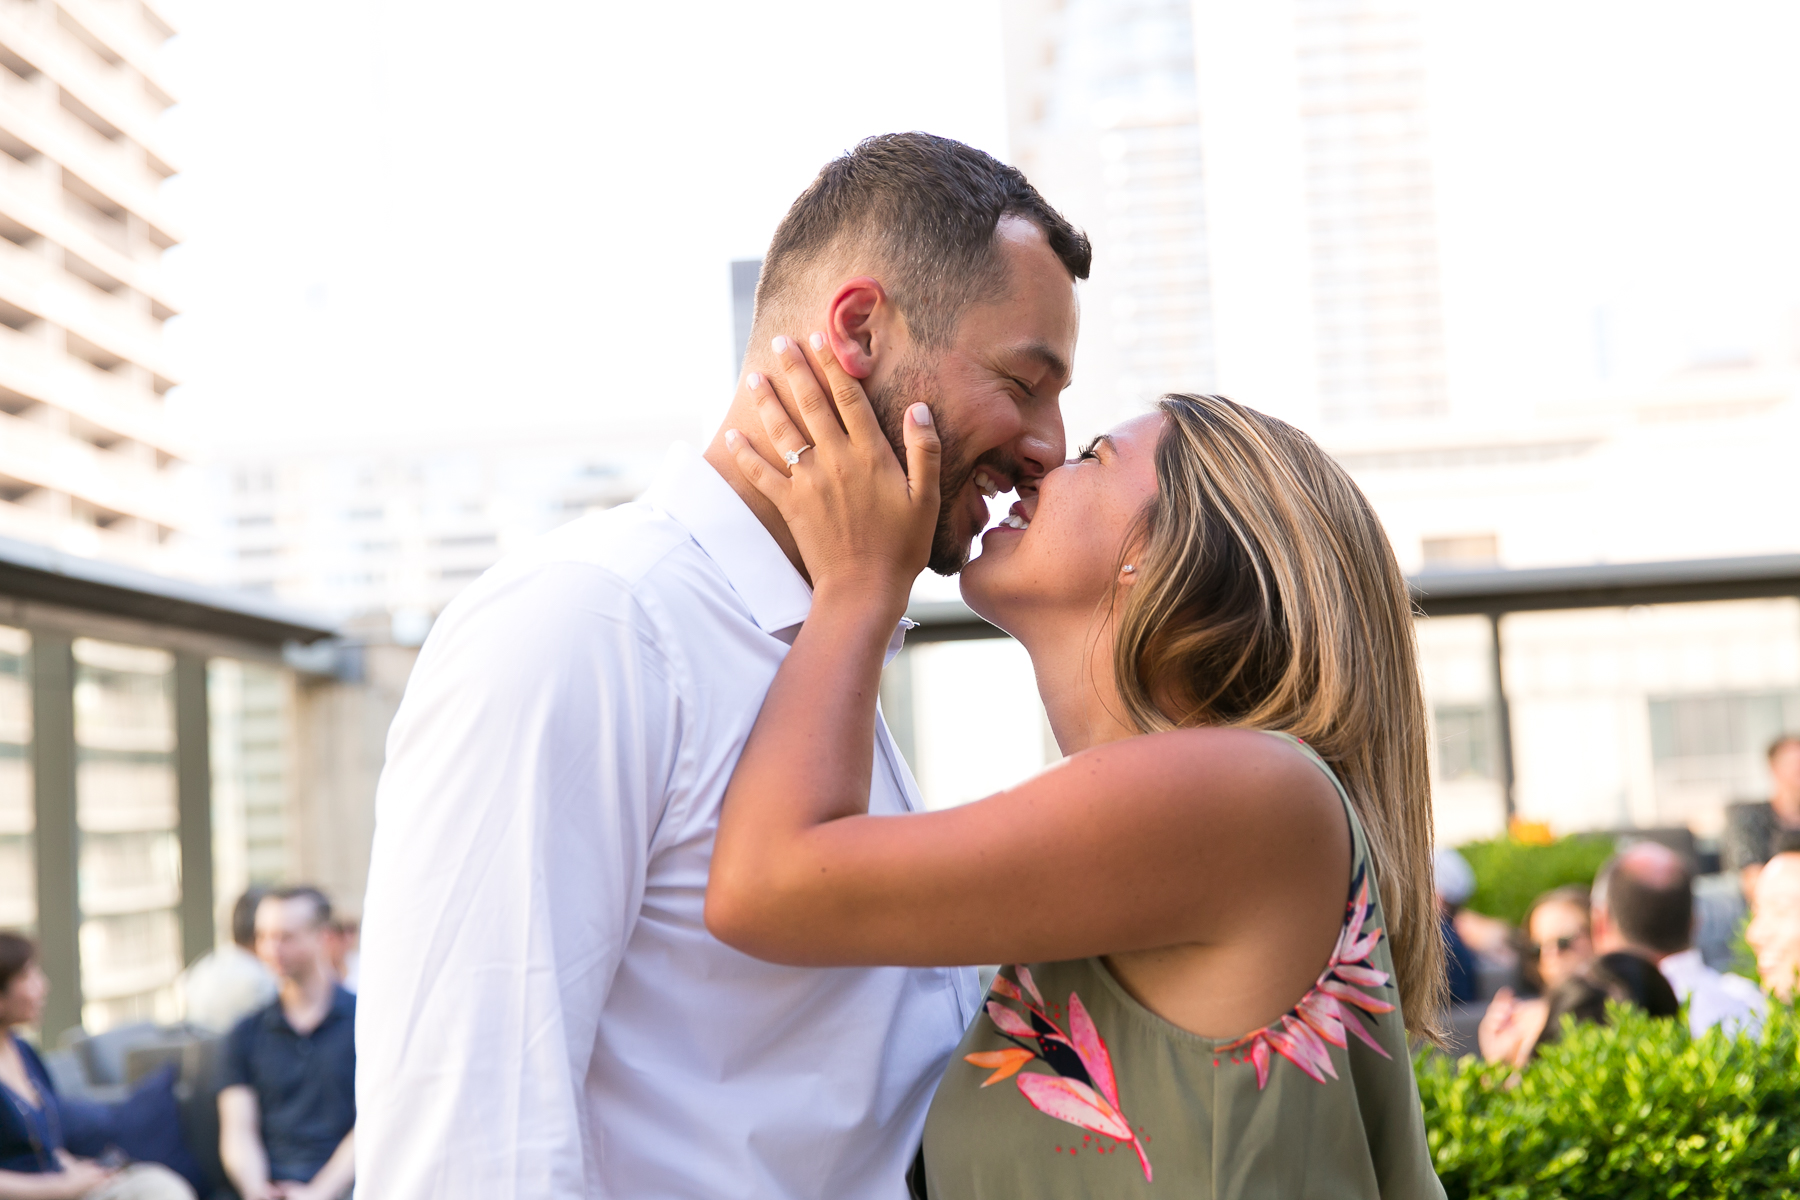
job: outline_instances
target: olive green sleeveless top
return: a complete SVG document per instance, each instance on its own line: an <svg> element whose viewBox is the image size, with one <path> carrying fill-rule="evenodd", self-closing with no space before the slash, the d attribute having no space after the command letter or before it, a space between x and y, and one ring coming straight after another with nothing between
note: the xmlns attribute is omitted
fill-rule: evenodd
<svg viewBox="0 0 1800 1200"><path fill-rule="evenodd" d="M1344 927L1328 964L1313 988L1276 1022L1238 1038L1210 1039L1182 1030L1145 1009L1120 986L1100 959L1003 967L939 1085L924 1128L923 1171L930 1200L1063 1200L1137 1197L1408 1200L1445 1197L1431 1163L1379 898L1363 829L1330 767L1298 739L1291 741L1331 777L1345 803L1352 835L1353 860Z"/></svg>

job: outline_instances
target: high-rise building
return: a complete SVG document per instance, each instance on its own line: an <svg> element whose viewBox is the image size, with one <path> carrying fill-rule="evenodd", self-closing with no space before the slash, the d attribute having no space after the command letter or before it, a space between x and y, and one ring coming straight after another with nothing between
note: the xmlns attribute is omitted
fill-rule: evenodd
<svg viewBox="0 0 1800 1200"><path fill-rule="evenodd" d="M1292 0L1246 6L1217 0L1008 0L1004 8L1010 131L1014 163L1096 239L1095 271L1085 297L1074 415L1103 423L1163 391L1221 389L1311 426L1432 417L1448 411L1418 0Z"/></svg>
<svg viewBox="0 0 1800 1200"><path fill-rule="evenodd" d="M91 556L167 570L183 520L174 476L183 454L164 417L163 396L175 381L161 347L160 328L175 310L156 280L158 259L178 239L158 197L158 185L175 172L152 127L156 115L174 102L151 68L152 54L174 31L150 0L7 0L0 4L0 534Z"/></svg>
<svg viewBox="0 0 1800 1200"><path fill-rule="evenodd" d="M562 523L633 498L645 487L670 438L646 432L645 437L424 440L403 446L272 448L223 454L209 471L213 491L206 508L227 526L214 532L226 555L218 573L237 588L296 602L341 619L393 617L392 635L403 644L416 644L438 612L507 551Z"/></svg>

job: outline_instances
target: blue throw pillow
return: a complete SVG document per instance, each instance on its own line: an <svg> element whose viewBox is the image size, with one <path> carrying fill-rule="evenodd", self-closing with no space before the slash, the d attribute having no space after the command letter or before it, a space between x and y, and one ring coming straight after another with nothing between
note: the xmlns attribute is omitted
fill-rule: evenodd
<svg viewBox="0 0 1800 1200"><path fill-rule="evenodd" d="M82 1158L97 1158L118 1141L117 1124L114 1115L116 1105L90 1100L73 1098L59 1095L56 1100L64 1146L70 1153Z"/></svg>
<svg viewBox="0 0 1800 1200"><path fill-rule="evenodd" d="M168 1064L149 1075L127 1099L111 1106L95 1106L110 1109L112 1133L101 1146L116 1145L134 1161L159 1163L171 1169L188 1181L198 1195L207 1195L210 1189L204 1172L186 1145L181 1126L179 1108L173 1089L177 1076L176 1066ZM64 1132L71 1152L88 1156L99 1153L79 1150Z"/></svg>

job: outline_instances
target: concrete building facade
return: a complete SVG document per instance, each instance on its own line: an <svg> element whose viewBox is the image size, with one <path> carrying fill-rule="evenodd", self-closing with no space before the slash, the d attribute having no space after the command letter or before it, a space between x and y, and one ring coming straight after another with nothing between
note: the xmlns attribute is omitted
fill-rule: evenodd
<svg viewBox="0 0 1800 1200"><path fill-rule="evenodd" d="M179 238L158 197L158 184L176 172L154 129L154 117L174 102L150 63L157 46L174 32L151 0L5 0L0 5L0 534L151 569L167 569L186 522L175 479L187 452L174 436L163 412L163 396L177 380L161 349L160 327L176 310L157 280L158 260Z"/></svg>

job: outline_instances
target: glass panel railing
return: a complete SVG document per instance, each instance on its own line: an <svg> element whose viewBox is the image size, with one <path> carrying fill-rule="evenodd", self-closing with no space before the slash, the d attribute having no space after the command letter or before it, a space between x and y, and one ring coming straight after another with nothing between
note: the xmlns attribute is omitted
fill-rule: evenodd
<svg viewBox="0 0 1800 1200"><path fill-rule="evenodd" d="M36 878L34 844L35 814L30 754L32 731L32 712L29 676L29 637L22 630L0 627L0 928L30 930L36 925Z"/></svg>
<svg viewBox="0 0 1800 1200"><path fill-rule="evenodd" d="M162 650L78 638L74 644L77 771L77 822L81 837L79 882L82 923L80 938L84 1027L91 1033L136 1020L171 1020L176 1014L171 986L183 966L177 910L181 897L173 699L173 658Z"/></svg>

